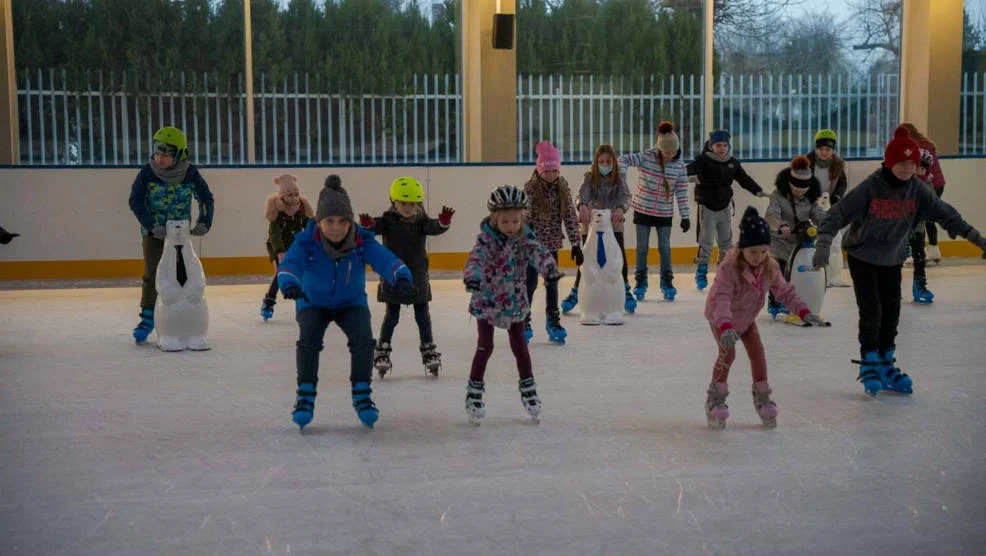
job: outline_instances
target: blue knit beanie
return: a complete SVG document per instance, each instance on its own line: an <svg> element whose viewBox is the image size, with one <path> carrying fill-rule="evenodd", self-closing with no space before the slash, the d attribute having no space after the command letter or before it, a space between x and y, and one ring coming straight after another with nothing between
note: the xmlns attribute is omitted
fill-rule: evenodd
<svg viewBox="0 0 986 556"><path fill-rule="evenodd" d="M709 144L711 145L718 142L724 142L728 144L730 141L731 136L727 130L723 130L719 129L711 132L709 136Z"/></svg>

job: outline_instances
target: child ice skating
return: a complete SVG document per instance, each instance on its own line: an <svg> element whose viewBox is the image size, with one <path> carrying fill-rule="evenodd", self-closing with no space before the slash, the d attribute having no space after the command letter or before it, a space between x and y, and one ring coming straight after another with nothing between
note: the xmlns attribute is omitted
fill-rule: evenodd
<svg viewBox="0 0 986 556"><path fill-rule="evenodd" d="M908 130L911 138L915 140L920 148L928 151L931 155L931 164L928 170L928 179L937 197L942 198L946 182L937 153L937 146L932 140L919 131L915 125L909 122L905 122L900 125ZM941 255L938 243L938 231L935 222L925 222L928 243L926 261L935 266L940 263Z"/></svg>
<svg viewBox="0 0 986 556"><path fill-rule="evenodd" d="M295 234L303 230L314 215L314 211L308 199L302 195L295 176L284 174L273 179L278 191L269 195L265 203L265 215L268 222L268 235L266 246L270 261L275 265L275 273L261 305L261 317L265 322L273 318L278 286L276 269L287 251L293 243Z"/></svg>
<svg viewBox="0 0 986 556"><path fill-rule="evenodd" d="M349 198L337 175L329 175L319 196L316 216L295 239L278 268L278 283L285 298L295 300L299 335L296 350L297 378L297 395L292 420L302 429L311 422L317 393L319 354L323 347L323 338L329 324L335 322L347 337L350 356L350 374L353 407L362 423L371 429L378 418L378 411L371 398L371 379L374 344L365 289L365 266L369 265L403 297L413 296L415 292L411 273L401 260L375 240L373 233L357 226Z"/></svg>
<svg viewBox="0 0 986 556"><path fill-rule="evenodd" d="M924 304L933 304L934 295L927 287L925 240L925 230L929 228L920 222L911 235L909 244L912 255L913 274L912 289L912 297L915 303ZM922 148L920 152L920 162L916 174L917 179L931 187L931 181L929 172L933 162L933 157L930 151Z"/></svg>
<svg viewBox="0 0 986 556"><path fill-rule="evenodd" d="M644 300L648 286L648 258L650 230L656 227L660 260L661 291L665 300L674 301L677 291L673 285L673 277L670 240L675 200L677 200L682 232L687 232L690 227L688 200L688 185L685 165L680 160L680 141L671 122L663 121L658 125L656 141L652 148L640 152L622 155L618 159L620 169L625 172L628 167L634 166L640 168L637 188L632 201L634 212L633 220L636 230L636 262L634 294L639 301Z"/></svg>
<svg viewBox="0 0 986 556"><path fill-rule="evenodd" d="M896 339L901 303L901 269L906 245L918 221L938 222L951 234L963 237L981 249L986 248L986 239L974 228L963 220L953 207L940 200L929 187L914 177L920 162L920 147L910 136L906 128L898 127L885 150L882 166L846 195L828 214L819 231L813 264L820 267L827 263L833 235L845 225L851 225L843 240L843 248L847 253L859 315L859 338L861 359L853 361L860 365L858 381L862 382L866 393L874 396L882 389L909 395L913 390L913 380L896 366Z"/></svg>
<svg viewBox="0 0 986 556"><path fill-rule="evenodd" d="M494 348L493 335L495 327L508 330L511 349L517 361L521 401L526 412L536 420L543 406L536 390L530 354L525 336L525 325L530 313L525 281L528 268L533 267L545 280L546 284L556 284L561 275L558 270L554 255L536 240L534 234L524 223L524 215L530 205L526 193L510 184L495 188L486 204L491 214L481 222L481 231L464 267L463 279L467 291L471 293L469 311L477 320L478 338L467 387L465 408L471 422L477 424L486 414L484 398L486 366Z"/></svg>
<svg viewBox="0 0 986 556"><path fill-rule="evenodd" d="M536 168L523 188L530 202L528 217L537 239L551 254L557 263L558 251L563 247L563 228L571 247L571 257L579 267L583 261L576 213L567 181L560 175L561 159L558 149L548 141L542 141L535 146L538 155ZM550 342L564 344L568 334L560 322L557 282L546 283L546 331ZM533 267L527 270L528 305L533 305L533 298L538 282L538 269ZM528 341L534 336L528 313L525 335Z"/></svg>
<svg viewBox="0 0 986 556"><path fill-rule="evenodd" d="M740 223L740 239L737 247L730 250L720 262L717 274L706 301L705 313L718 344L718 357L713 368L712 380L708 388L705 410L709 426L723 429L730 414L726 401L729 392L727 381L729 370L735 358L737 342L742 341L750 358L753 378L753 396L754 406L763 423L770 428L776 426L777 406L770 397L772 391L767 381L767 369L764 351L755 319L762 309L768 290L789 307L806 322L817 325L824 323L820 317L812 313L783 276L777 263L770 255L771 234L766 221L758 216L756 208L748 207Z"/></svg>
<svg viewBox="0 0 986 556"><path fill-rule="evenodd" d="M832 129L822 129L817 132L814 138L816 147L807 156L809 160L812 174L819 182L821 190L820 202L827 211L840 201L847 189L847 176L845 170L845 162L835 151L837 143L837 135ZM830 262L826 268L826 275L827 286L834 287L850 287L842 280L843 266L843 255L841 248L833 251ZM837 245L841 245L841 231L832 241Z"/></svg>
<svg viewBox="0 0 986 556"><path fill-rule="evenodd" d="M771 229L771 254L781 268L785 281L790 279L789 262L810 222L817 226L824 220L826 212L817 202L821 192L819 181L811 174L809 158L803 156L796 156L788 167L778 173L775 183L775 190L771 195L765 218ZM768 312L776 319L780 314L789 315L789 309L772 295L769 297Z"/></svg>
<svg viewBox="0 0 986 556"><path fill-rule="evenodd" d="M360 215L361 226L381 236L384 245L407 265L413 276L417 292L413 299L402 299L394 287L383 281L378 285L377 300L386 304L386 311L374 353L374 365L382 379L391 369L392 336L399 319L402 304L413 304L415 319L419 332L421 358L427 372L436 377L441 368L441 356L434 342L429 304L432 298L429 276L429 262L426 249L426 236L437 236L448 231L455 210L449 207L443 207L437 219L429 218L423 209L424 189L422 184L413 177L399 177L391 183L389 196L392 206L377 219L365 213Z"/></svg>
<svg viewBox="0 0 986 556"><path fill-rule="evenodd" d="M195 166L189 162L186 137L181 130L170 126L159 129L153 136L154 153L151 160L142 167L131 187L129 206L139 223L144 263L140 305L140 321L134 329L132 334L137 344L143 344L154 328L154 309L157 298L155 282L157 267L162 256L166 234L166 221L171 220L191 220L191 206L193 198L198 201L198 219L190 231L191 235L204 236L212 227L214 215L214 200L208 185Z"/></svg>
<svg viewBox="0 0 986 556"><path fill-rule="evenodd" d="M585 244L587 231L589 226L591 211L597 209L607 209L611 211L614 234L619 245L623 260L622 274L625 286L624 310L628 313L634 313L637 303L631 292L627 276L627 264L624 243L624 228L625 214L628 209L631 196L625 180L619 168L615 150L610 144L600 144L595 151L592 166L586 174L577 198L581 244ZM562 302L562 313L569 313L577 306L579 287L582 275L580 270L576 274L575 283L569 294Z"/></svg>
<svg viewBox="0 0 986 556"><path fill-rule="evenodd" d="M699 249L696 259L696 287L701 292L708 286L707 275L714 243L718 244L720 260L733 245L732 230L733 194L732 183L737 182L742 187L758 197L768 196L756 181L747 174L737 159L730 155L730 133L724 129L711 132L701 154L691 163L686 166L687 174L696 176L695 197L698 208L697 230Z"/></svg>

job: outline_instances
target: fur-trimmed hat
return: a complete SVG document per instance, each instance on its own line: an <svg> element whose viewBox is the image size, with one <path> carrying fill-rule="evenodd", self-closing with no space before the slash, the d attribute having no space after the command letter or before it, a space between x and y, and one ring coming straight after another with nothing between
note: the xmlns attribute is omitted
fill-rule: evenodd
<svg viewBox="0 0 986 556"><path fill-rule="evenodd" d="M300 194L300 189L297 183L297 179L294 175L285 174L274 178L273 183L278 186L278 191L269 195L266 200L265 205L265 215L268 221L272 222L276 219L279 212L283 212L292 217L300 208L305 216L314 217L314 210L310 202L305 196ZM282 197L291 192L295 192L299 193L299 204L291 206L284 203Z"/></svg>

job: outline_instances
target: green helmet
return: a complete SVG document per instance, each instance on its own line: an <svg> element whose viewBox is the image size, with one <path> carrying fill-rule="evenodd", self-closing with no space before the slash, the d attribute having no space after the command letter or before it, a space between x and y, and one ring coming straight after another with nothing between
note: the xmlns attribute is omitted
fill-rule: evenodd
<svg viewBox="0 0 986 556"><path fill-rule="evenodd" d="M187 141L185 135L179 128L168 126L158 130L152 137L153 141L173 146L177 149L176 160L183 160L187 158Z"/></svg>
<svg viewBox="0 0 986 556"><path fill-rule="evenodd" d="M390 189L390 198L391 202L399 201L421 203L424 201L424 189L421 183L417 180L411 177L399 177L392 182Z"/></svg>
<svg viewBox="0 0 986 556"><path fill-rule="evenodd" d="M827 140L833 143L837 143L837 136L836 132L830 129L821 129L815 134L814 139L816 143L822 140Z"/></svg>

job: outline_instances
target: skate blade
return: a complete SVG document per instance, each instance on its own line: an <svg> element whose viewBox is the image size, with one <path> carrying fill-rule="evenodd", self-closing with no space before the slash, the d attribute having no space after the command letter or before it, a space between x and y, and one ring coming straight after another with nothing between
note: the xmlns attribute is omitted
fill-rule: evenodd
<svg viewBox="0 0 986 556"><path fill-rule="evenodd" d="M442 367L438 366L436 367L432 367L426 368L426 375L432 378L437 378Z"/></svg>
<svg viewBox="0 0 986 556"><path fill-rule="evenodd" d="M469 415L468 420L469 424L475 427L479 427L481 424L481 418Z"/></svg>
<svg viewBox="0 0 986 556"><path fill-rule="evenodd" d="M771 429L776 428L777 424L776 417L768 417L764 418L762 417L761 419L764 426Z"/></svg>
<svg viewBox="0 0 986 556"><path fill-rule="evenodd" d="M724 429L726 426L726 421L724 420L717 419L713 417L708 417L707 419L709 428L720 430Z"/></svg>

